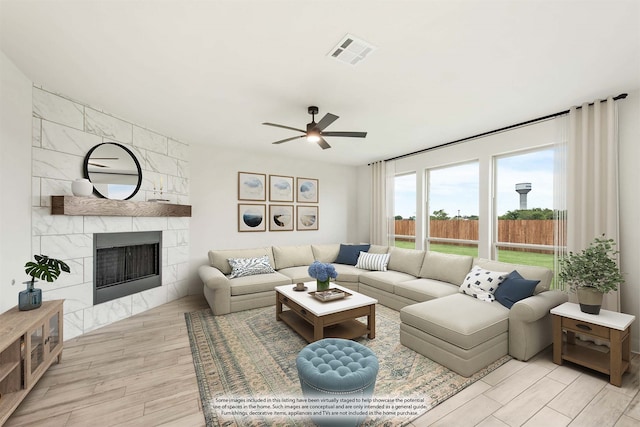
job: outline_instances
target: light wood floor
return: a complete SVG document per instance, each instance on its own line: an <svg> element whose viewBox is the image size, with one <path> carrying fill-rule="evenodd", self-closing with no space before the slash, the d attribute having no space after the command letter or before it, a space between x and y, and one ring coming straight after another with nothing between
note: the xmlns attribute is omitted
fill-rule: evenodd
<svg viewBox="0 0 640 427"><path fill-rule="evenodd" d="M204 425L198 390L183 313L206 307L203 297L186 297L65 342L61 364L52 366L9 420L5 426L174 426L184 427ZM558 366L552 363L550 349L527 362L511 361L414 421L411 426L568 426L640 426L639 355L634 355L632 372L625 374L622 388L611 386L605 376L571 365Z"/></svg>

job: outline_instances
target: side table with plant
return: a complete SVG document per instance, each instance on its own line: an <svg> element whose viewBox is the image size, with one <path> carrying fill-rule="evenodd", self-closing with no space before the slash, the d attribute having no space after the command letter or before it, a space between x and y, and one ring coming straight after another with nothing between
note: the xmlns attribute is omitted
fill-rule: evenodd
<svg viewBox="0 0 640 427"><path fill-rule="evenodd" d="M577 293L581 311L591 314L599 314L602 303L603 295L611 291L615 291L625 281L616 262L616 256L619 252L614 247L617 243L612 239L607 239L603 236L597 238L585 249L578 253L571 252L564 258L560 260L560 270L558 275L561 281L569 285L571 290Z"/></svg>
<svg viewBox="0 0 640 427"><path fill-rule="evenodd" d="M63 261L49 257L45 255L33 255L36 262L30 261L25 264L25 272L31 276L31 280L24 282L27 286L27 290L19 292L19 310L24 311L31 310L40 307L42 303L42 290L34 287L37 278L49 282L54 282L60 276L61 272L65 272L70 273L70 267Z"/></svg>

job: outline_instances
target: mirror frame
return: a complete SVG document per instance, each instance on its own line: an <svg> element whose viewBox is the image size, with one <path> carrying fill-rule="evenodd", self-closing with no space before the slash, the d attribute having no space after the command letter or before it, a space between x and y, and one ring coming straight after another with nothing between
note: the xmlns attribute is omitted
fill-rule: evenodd
<svg viewBox="0 0 640 427"><path fill-rule="evenodd" d="M91 182L88 169L89 160L93 152L98 148L104 145L108 144L117 146L124 150L133 160L137 169L138 174L138 178L136 187L128 197L124 199L110 199L111 200L128 200L135 196L140 189L142 182L142 170L139 162L137 158L133 152L122 144L114 142L103 142L92 147L86 155L84 160L83 167L84 176ZM94 185L93 193L102 198L109 199L101 193L98 190Z"/></svg>

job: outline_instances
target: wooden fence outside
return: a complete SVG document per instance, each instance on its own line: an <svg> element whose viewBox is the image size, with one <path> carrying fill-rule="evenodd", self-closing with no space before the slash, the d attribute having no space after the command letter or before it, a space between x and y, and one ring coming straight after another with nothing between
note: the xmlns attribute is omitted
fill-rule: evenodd
<svg viewBox="0 0 640 427"><path fill-rule="evenodd" d="M554 220L498 220L498 240L501 242L544 245L548 245L552 246L554 243ZM430 220L430 237L435 238L441 238L467 240L478 240L478 220ZM395 232L396 236L412 236L414 238L398 237L398 240L414 240L415 236L415 221L403 219L404 220L395 220Z"/></svg>

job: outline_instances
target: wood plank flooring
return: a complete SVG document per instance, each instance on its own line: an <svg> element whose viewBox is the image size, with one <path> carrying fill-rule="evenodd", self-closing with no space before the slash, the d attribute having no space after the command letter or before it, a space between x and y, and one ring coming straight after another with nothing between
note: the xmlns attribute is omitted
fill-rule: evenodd
<svg viewBox="0 0 640 427"><path fill-rule="evenodd" d="M174 426L178 427L205 426L183 313L205 308L206 304L202 296L191 296L164 305L65 342L61 364L52 366L8 421L5 426ZM411 423L412 427L435 426L520 426L533 427L538 426L623 427L640 425L640 355L633 355L632 372L625 374L622 388L609 385L607 377L574 365L554 365L550 348L527 362L512 360Z"/></svg>

